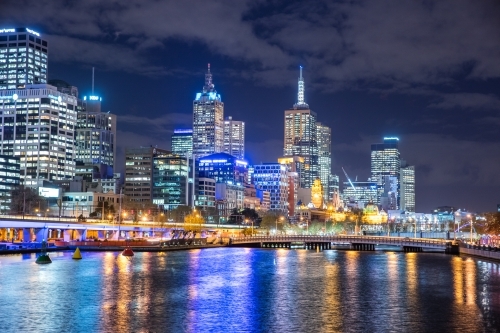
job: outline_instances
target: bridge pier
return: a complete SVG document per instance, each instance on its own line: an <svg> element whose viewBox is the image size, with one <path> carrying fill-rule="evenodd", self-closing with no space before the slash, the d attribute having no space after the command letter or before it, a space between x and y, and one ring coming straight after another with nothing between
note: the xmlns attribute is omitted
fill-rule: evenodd
<svg viewBox="0 0 500 333"><path fill-rule="evenodd" d="M351 248L352 250L363 251L375 251L375 244L354 243L353 243L351 243Z"/></svg>
<svg viewBox="0 0 500 333"><path fill-rule="evenodd" d="M42 242L43 240L47 241L48 239L49 229L45 228L39 228L41 229L35 228L34 231L36 239L36 242Z"/></svg>
<svg viewBox="0 0 500 333"><path fill-rule="evenodd" d="M403 251L406 253L413 253L422 252L422 247L410 246L403 246Z"/></svg>
<svg viewBox="0 0 500 333"><path fill-rule="evenodd" d="M32 232L31 228L24 228L23 231L23 242L31 242L33 239Z"/></svg>

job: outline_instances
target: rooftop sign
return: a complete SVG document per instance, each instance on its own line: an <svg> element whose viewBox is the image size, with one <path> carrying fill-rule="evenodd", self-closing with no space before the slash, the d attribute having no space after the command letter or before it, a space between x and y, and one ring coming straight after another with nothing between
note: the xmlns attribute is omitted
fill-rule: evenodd
<svg viewBox="0 0 500 333"><path fill-rule="evenodd" d="M15 29L0 29L0 33L9 33L16 32Z"/></svg>

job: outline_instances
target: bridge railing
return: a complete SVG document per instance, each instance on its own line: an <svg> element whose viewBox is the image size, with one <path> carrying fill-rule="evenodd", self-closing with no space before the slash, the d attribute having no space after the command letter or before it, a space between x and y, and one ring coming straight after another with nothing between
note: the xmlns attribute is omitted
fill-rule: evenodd
<svg viewBox="0 0 500 333"><path fill-rule="evenodd" d="M370 236L342 235L329 236L313 235L292 235L288 236L282 235L277 236L258 236L236 237L232 238L232 243L237 244L263 242L323 242L358 243L397 245L402 246L406 245L432 247L445 247L449 241L437 239L416 238L398 237Z"/></svg>

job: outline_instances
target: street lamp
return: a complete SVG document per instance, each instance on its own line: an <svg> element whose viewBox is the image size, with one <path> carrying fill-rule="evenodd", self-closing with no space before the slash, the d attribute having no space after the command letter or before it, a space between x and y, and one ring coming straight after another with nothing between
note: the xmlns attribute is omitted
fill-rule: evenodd
<svg viewBox="0 0 500 333"><path fill-rule="evenodd" d="M469 217L470 225L470 242L472 245L473 239L473 223L472 219L471 214L467 214L468 219Z"/></svg>

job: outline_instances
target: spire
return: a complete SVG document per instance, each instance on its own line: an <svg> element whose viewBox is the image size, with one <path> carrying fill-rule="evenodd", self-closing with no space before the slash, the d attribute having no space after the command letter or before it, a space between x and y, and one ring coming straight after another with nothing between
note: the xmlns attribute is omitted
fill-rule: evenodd
<svg viewBox="0 0 500 333"><path fill-rule="evenodd" d="M205 86L203 87L203 91L206 92L214 91L214 85L212 81L212 75L210 71L210 63L208 63L208 67L207 72L205 75Z"/></svg>
<svg viewBox="0 0 500 333"><path fill-rule="evenodd" d="M302 75L302 71L303 67L301 66L299 66L300 70L300 74L298 82L298 95L297 102L294 106L294 108L309 108L308 104L306 103L305 102L304 91L305 89L304 84L304 80Z"/></svg>

